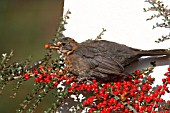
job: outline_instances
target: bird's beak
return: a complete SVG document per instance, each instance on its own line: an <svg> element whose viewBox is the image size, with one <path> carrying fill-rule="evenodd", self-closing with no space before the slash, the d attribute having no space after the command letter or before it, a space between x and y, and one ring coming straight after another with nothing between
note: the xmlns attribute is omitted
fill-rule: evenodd
<svg viewBox="0 0 170 113"><path fill-rule="evenodd" d="M56 49L57 50L61 48L58 46L52 45L51 44L49 48L52 49Z"/></svg>
<svg viewBox="0 0 170 113"><path fill-rule="evenodd" d="M48 44L48 48L47 46L48 49L52 49L56 50L58 54L63 54L61 53L66 52L62 50L62 47L61 42L59 42L55 44L54 43Z"/></svg>
<svg viewBox="0 0 170 113"><path fill-rule="evenodd" d="M61 48L61 46L53 45L52 46L51 44L50 49L55 49L59 55L60 54L62 53Z"/></svg>
<svg viewBox="0 0 170 113"><path fill-rule="evenodd" d="M61 47L61 43L58 42L57 44L51 43L47 44L49 45L49 49L54 49L59 50Z"/></svg>

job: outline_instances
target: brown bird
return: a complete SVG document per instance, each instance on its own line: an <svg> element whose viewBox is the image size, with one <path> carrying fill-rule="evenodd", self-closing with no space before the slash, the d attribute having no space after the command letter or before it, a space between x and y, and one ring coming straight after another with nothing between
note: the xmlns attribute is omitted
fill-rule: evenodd
<svg viewBox="0 0 170 113"><path fill-rule="evenodd" d="M85 78L90 79L94 78L100 81L113 81L122 80L128 77L128 74L124 71L125 67L135 61L142 56L166 55L170 55L170 51L164 50L166 49L145 50L137 49L129 47L128 46L104 40L89 40L81 43L77 43L74 39L68 37L59 39L57 43L50 47L57 49L58 53L63 56L64 62L69 70L68 71L73 74L78 76L78 78L83 79Z"/></svg>

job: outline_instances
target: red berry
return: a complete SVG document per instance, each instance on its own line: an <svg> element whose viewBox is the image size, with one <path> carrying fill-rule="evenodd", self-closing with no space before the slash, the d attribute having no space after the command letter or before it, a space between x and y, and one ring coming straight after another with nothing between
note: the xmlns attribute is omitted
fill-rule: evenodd
<svg viewBox="0 0 170 113"><path fill-rule="evenodd" d="M134 73L134 74L139 75L140 74L140 70L136 70Z"/></svg>
<svg viewBox="0 0 170 113"><path fill-rule="evenodd" d="M124 111L126 113L130 112L129 111L127 107Z"/></svg>
<svg viewBox="0 0 170 113"><path fill-rule="evenodd" d="M163 77L162 82L165 83L166 81L165 77L164 79Z"/></svg>
<svg viewBox="0 0 170 113"><path fill-rule="evenodd" d="M144 86L146 85L142 86L142 91L145 91L147 88Z"/></svg>
<svg viewBox="0 0 170 113"><path fill-rule="evenodd" d="M165 110L165 113L169 113L169 110Z"/></svg>
<svg viewBox="0 0 170 113"><path fill-rule="evenodd" d="M139 104L135 104L135 107L138 111L139 107Z"/></svg>
<svg viewBox="0 0 170 113"><path fill-rule="evenodd" d="M124 109L124 105L121 105L120 108Z"/></svg>
<svg viewBox="0 0 170 113"><path fill-rule="evenodd" d="M139 78L143 78L143 75L141 74L140 73Z"/></svg>
<svg viewBox="0 0 170 113"><path fill-rule="evenodd" d="M169 73L170 71L170 66L168 69Z"/></svg>
<svg viewBox="0 0 170 113"><path fill-rule="evenodd" d="M58 81L57 80L54 84L54 86L57 86L58 85Z"/></svg>
<svg viewBox="0 0 170 113"><path fill-rule="evenodd" d="M163 99L161 98L159 98L159 102L163 102Z"/></svg>
<svg viewBox="0 0 170 113"><path fill-rule="evenodd" d="M152 81L152 79L150 75L148 78L148 81Z"/></svg>
<svg viewBox="0 0 170 113"><path fill-rule="evenodd" d="M164 95L165 93L165 91L160 92L161 95Z"/></svg>
<svg viewBox="0 0 170 113"><path fill-rule="evenodd" d="M39 78L35 78L34 80L37 84L39 82Z"/></svg>
<svg viewBox="0 0 170 113"><path fill-rule="evenodd" d="M38 74L38 71L36 70L34 70L34 74Z"/></svg>
<svg viewBox="0 0 170 113"><path fill-rule="evenodd" d="M31 77L27 74L28 73L24 74L25 79L27 80Z"/></svg>
<svg viewBox="0 0 170 113"><path fill-rule="evenodd" d="M47 44L45 46L46 49L50 48L50 46L51 45Z"/></svg>
<svg viewBox="0 0 170 113"><path fill-rule="evenodd" d="M166 76L168 77L170 74L170 72L166 72L165 75Z"/></svg>
<svg viewBox="0 0 170 113"><path fill-rule="evenodd" d="M71 82L68 80L67 79L65 83L68 84Z"/></svg>

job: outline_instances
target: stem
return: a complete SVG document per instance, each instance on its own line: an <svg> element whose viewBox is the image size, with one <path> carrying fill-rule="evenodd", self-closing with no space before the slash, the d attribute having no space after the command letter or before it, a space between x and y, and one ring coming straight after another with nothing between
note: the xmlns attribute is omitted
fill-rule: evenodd
<svg viewBox="0 0 170 113"><path fill-rule="evenodd" d="M101 36L105 34L103 33L107 30L103 28L102 27L102 32L97 36L95 40L102 39Z"/></svg>
<svg viewBox="0 0 170 113"><path fill-rule="evenodd" d="M68 23L66 22L68 18L69 20L69 16L68 16L71 12L70 13L69 9L63 17L63 20L62 20L60 25L59 26L57 30L57 32L55 36L58 40L59 36L60 38L63 33L61 32L65 30L64 28L64 25ZM55 41L56 41L56 40L55 39Z"/></svg>
<svg viewBox="0 0 170 113"><path fill-rule="evenodd" d="M37 95L40 90L44 88L44 86L42 86L39 88L34 92L35 88L33 91L34 93L26 95L30 97L31 97L28 101L26 98L27 102L24 106L21 106L22 108L18 110L20 113L23 113L26 108L30 103L33 98ZM25 101L24 103L25 99L23 102L24 105Z"/></svg>

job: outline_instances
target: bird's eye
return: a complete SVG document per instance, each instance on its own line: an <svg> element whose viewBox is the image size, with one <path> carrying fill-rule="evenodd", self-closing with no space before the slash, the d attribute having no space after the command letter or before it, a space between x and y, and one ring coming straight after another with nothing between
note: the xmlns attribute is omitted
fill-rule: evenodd
<svg viewBox="0 0 170 113"><path fill-rule="evenodd" d="M67 43L62 43L62 46L65 46L66 44Z"/></svg>

